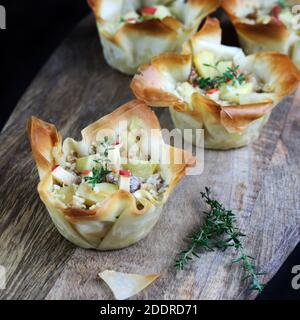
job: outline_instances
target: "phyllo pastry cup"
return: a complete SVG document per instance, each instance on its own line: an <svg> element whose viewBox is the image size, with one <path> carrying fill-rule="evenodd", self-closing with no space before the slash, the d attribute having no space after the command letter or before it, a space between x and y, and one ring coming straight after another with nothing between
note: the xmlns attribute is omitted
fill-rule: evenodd
<svg viewBox="0 0 300 320"><path fill-rule="evenodd" d="M296 14L298 12L293 12L293 7L300 4L300 1L282 0L283 1L273 0L223 0L222 5L229 16L237 31L241 45L247 54L250 54L262 51L274 51L289 55L300 70L300 36L299 19Z"/></svg>
<svg viewBox="0 0 300 320"><path fill-rule="evenodd" d="M52 219L59 232L67 239L76 245L85 248L92 248L100 250L119 249L133 244L146 236L157 222L164 204L179 181L186 173L186 169L194 164L195 160L191 155L183 151L164 144L161 134L159 123L154 113L143 103L135 100L126 104L82 130L82 140L78 141L68 138L63 142L54 125L45 122L34 117L29 120L28 127L30 140L40 179L38 190L41 199L47 208Z"/></svg>
<svg viewBox="0 0 300 320"><path fill-rule="evenodd" d="M286 96L294 91L300 79L298 71L294 65L287 56L277 53L260 53L246 57L240 48L230 47L221 45L221 28L217 19L208 18L203 27L184 48L184 54L169 53L152 58L151 64L142 66L134 77L130 87L137 98L154 107L169 107L174 124L179 129L204 129L205 147L213 149L225 149L236 148L246 145L258 138L261 129L268 119L273 108ZM196 133L190 142L196 144Z"/></svg>
<svg viewBox="0 0 300 320"><path fill-rule="evenodd" d="M205 17L219 7L221 0L177 0L173 1L165 0L138 0L134 1L128 0L87 0L94 13L103 49L105 59L110 66L126 74L134 74L141 64L149 63L152 57L164 52L171 52L180 51L183 43L189 39L197 30L200 24Z"/></svg>

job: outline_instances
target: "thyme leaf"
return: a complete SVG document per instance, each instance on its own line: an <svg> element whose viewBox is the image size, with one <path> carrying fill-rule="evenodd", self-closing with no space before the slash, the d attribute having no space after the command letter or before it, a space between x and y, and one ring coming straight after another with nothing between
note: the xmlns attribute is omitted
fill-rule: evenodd
<svg viewBox="0 0 300 320"><path fill-rule="evenodd" d="M220 72L218 68L218 63L214 64L216 65L204 64L203 63L204 66L212 68L218 71L219 75L213 79L209 77L207 78L200 77L195 80L195 84L199 86L201 89L208 90L218 88L222 85L227 83L231 81L233 85L237 84L237 83L241 85L242 83L246 81L246 77L244 73L240 73L239 70L239 66L231 67L233 68L227 67L226 71L222 74Z"/></svg>
<svg viewBox="0 0 300 320"><path fill-rule="evenodd" d="M112 172L112 171L108 169L108 163L111 161L108 159L109 151L113 149L110 144L107 136L105 136L103 142L101 142L101 145L104 149L103 153L100 158L99 160L95 160L93 161L99 165L95 166L92 170L92 176L88 176L84 178L86 182L91 183L93 188L94 188L96 184L104 182L106 182L106 176Z"/></svg>
<svg viewBox="0 0 300 320"><path fill-rule="evenodd" d="M101 167L99 168L94 167L92 170L92 177L88 176L84 178L86 182L90 183L90 185L91 183L93 188L99 183L106 182L106 175L107 175L112 172L106 168L108 167L104 168L103 166L99 166Z"/></svg>

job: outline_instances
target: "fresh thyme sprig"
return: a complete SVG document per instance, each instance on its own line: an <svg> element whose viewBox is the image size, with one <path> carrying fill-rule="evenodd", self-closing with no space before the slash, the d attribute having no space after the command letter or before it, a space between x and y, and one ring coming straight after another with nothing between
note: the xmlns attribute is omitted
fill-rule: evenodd
<svg viewBox="0 0 300 320"><path fill-rule="evenodd" d="M213 79L209 77L207 78L200 77L197 79L195 81L201 89L208 90L218 88L223 84L225 84L231 80L233 85L237 84L237 83L241 85L246 79L246 77L244 73L240 73L239 70L239 66L231 67L233 68L227 67L226 71L222 74L221 73L218 68L218 63L214 64L216 65L204 64L203 63L204 66L212 68L216 70L219 74L220 75L214 78Z"/></svg>
<svg viewBox="0 0 300 320"><path fill-rule="evenodd" d="M106 176L112 172L106 168L103 167L103 166L99 166L101 167L99 168L94 167L92 170L92 176L89 176L85 177L85 181L91 184L92 184L93 189L98 183L106 182Z"/></svg>
<svg viewBox="0 0 300 320"><path fill-rule="evenodd" d="M104 164L104 165L107 170L107 166L110 161L108 158L109 151L114 149L109 142L109 139L106 135L103 142L101 142L101 145L104 149L103 154L100 158L99 160L95 160L96 163Z"/></svg>
<svg viewBox="0 0 300 320"><path fill-rule="evenodd" d="M195 79L194 83L200 87L201 89L206 90L210 90L218 87L218 82L211 78L210 77L206 78L201 77L199 78Z"/></svg>
<svg viewBox="0 0 300 320"><path fill-rule="evenodd" d="M203 212L207 215L204 223L198 232L195 233L191 238L191 242L187 250L183 251L179 256L179 258L176 262L176 267L180 269L184 268L192 258L192 256L198 256L195 250L200 248L205 251L213 251L217 248L218 249L226 250L230 246L231 248L238 239L238 236L244 236L234 228L235 216L231 211L224 208L222 204L210 197L210 189L206 188L205 193L201 193L202 197L211 208L210 212ZM223 237L226 233L229 236L225 241Z"/></svg>
<svg viewBox="0 0 300 320"><path fill-rule="evenodd" d="M208 251L213 251L217 249L225 251L227 249L231 247L235 248L240 254L239 258L233 261L235 263L241 262L246 275L244 279L252 278L252 284L251 288L260 292L262 291L264 286L260 283L258 277L260 274L255 272L255 266L250 262L253 258L246 254L240 238L246 236L235 226L236 222L236 218L234 213L230 210L226 210L224 206L219 202L211 197L211 192L209 188L205 188L205 192L201 192L201 196L210 207L210 211L204 212L206 215L205 221L201 228L190 237L190 243L187 249L180 253L175 263L175 267L178 269L183 270L186 265L195 257L199 257L200 250L207 252Z"/></svg>
<svg viewBox="0 0 300 320"><path fill-rule="evenodd" d="M106 176L112 172L112 171L108 169L108 164L110 161L108 158L109 150L110 150L114 149L110 146L109 140L107 136L105 136L103 142L101 142L101 145L104 149L103 154L99 160L95 160L93 161L99 165L95 166L92 170L92 176L88 176L84 178L86 182L92 184L93 188L94 188L97 183L101 183L106 181Z"/></svg>

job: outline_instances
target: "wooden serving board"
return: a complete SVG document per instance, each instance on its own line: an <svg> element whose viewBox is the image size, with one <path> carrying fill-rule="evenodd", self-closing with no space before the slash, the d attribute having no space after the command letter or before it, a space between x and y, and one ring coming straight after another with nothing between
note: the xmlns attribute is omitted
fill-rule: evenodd
<svg viewBox="0 0 300 320"><path fill-rule="evenodd" d="M31 153L26 132L26 121L33 114L47 121L55 123L64 137L71 136L80 139L80 130L88 124L105 115L132 98L129 86L131 78L113 70L104 62L93 18L89 17L82 22L42 69L17 106L0 136L0 197L0 264L7 269L7 285L5 290L0 290L0 299L109 299L113 297L107 286L96 275L106 269L144 274L160 273L161 277L151 286L134 298L141 299L253 299L256 294L247 289L249 284L241 281L244 272L237 266L232 266L231 262L235 255L235 251L204 253L184 271L176 271L173 266L176 254L186 246L184 240L203 219L202 211L205 207L198 194L208 185L213 189L214 195L237 213L239 225L248 236L244 241L250 255L256 256L260 271L268 273L263 277L263 282L268 282L298 243L300 234L300 185L299 181L300 163L300 91L294 96L288 98L275 109L259 140L248 147L233 151L205 151L205 172L200 176L185 178L175 190L165 207L159 222L147 238L124 250L108 252L99 252L77 248L62 237L54 227L46 210L39 198L36 190L38 175ZM167 110L158 110L158 114L163 127L172 127Z"/></svg>

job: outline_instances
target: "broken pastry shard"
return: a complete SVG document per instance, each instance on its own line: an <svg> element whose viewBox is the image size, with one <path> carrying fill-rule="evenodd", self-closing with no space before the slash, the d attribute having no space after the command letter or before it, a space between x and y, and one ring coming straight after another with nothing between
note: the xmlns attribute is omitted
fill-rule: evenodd
<svg viewBox="0 0 300 320"><path fill-rule="evenodd" d="M99 277L106 282L107 285L109 286L117 300L122 300L127 299L135 295L144 289L160 276L159 274L142 275L134 274L123 273L110 270L106 270L101 273L99 273Z"/></svg>

